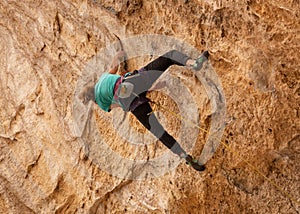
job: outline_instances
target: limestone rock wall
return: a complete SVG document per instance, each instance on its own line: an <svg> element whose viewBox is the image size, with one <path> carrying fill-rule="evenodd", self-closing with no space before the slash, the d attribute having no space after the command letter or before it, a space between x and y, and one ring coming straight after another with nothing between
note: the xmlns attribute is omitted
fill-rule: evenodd
<svg viewBox="0 0 300 214"><path fill-rule="evenodd" d="M285 1L277 0L264 1L256 0L228 1L166 0L147 1L143 0L75 1L24 1L6 0L0 2L0 161L0 213L300 213L300 109L300 68L300 3L296 0ZM220 145L212 159L208 161L206 171L198 173L182 162L179 166L159 177L142 180L127 180L113 175L99 166L100 160L116 164L116 160L110 159L97 147L100 138L95 133L101 133L107 144L115 151L131 159L144 159L157 157L167 150L157 141L134 152L134 148L117 135L111 123L112 115L99 110L96 105L90 104L88 112L82 112L82 133L76 129L74 117L77 85L88 71L92 73L103 72L116 49L105 55L96 55L104 48L117 40L114 34L123 39L133 35L146 34L158 34L171 36L186 42L201 51L207 49L211 54L210 60L222 84L226 99L227 117L234 120L226 126L223 139L230 147L296 199L297 203L281 192L251 169L245 162ZM176 76L179 70L178 79L186 83L198 106L198 122L208 129L210 125L210 106L203 93L200 82L195 81L193 74L184 68L171 68L171 73ZM161 119L170 133L177 137L178 128L182 122L165 113L161 113ZM180 113L175 103L164 94L152 92L151 96L174 111ZM199 157L205 141L206 134L200 131L197 135L197 141L190 153ZM125 115L134 129L143 134L147 132L131 115ZM131 59L129 69L140 67L152 57ZM115 109L114 114L123 114Z"/></svg>

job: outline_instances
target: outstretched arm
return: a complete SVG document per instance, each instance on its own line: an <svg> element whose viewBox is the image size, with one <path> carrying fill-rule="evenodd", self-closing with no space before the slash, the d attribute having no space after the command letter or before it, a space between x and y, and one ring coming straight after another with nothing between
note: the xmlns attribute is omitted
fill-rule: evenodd
<svg viewBox="0 0 300 214"><path fill-rule="evenodd" d="M113 74L117 73L119 64L124 60L125 53L124 51L121 51L117 52L117 53L113 59L111 65L110 64L110 69L109 73L112 74Z"/></svg>

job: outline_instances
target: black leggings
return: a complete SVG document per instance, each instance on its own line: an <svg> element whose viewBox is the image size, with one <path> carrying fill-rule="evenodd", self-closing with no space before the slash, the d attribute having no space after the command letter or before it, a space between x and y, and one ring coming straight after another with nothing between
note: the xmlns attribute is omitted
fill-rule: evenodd
<svg viewBox="0 0 300 214"><path fill-rule="evenodd" d="M180 52L176 50L171 50L173 51L170 51L165 54L154 60L144 67L145 70L147 71L151 70L164 71L168 69L171 65L176 65L185 66L187 61L187 60L191 59L191 58Z"/></svg>
<svg viewBox="0 0 300 214"><path fill-rule="evenodd" d="M134 109L132 112L139 121L166 146L174 153L180 155L186 154L185 152L173 137L166 131L164 129L157 119L154 113L150 113L153 111L149 103L145 102ZM184 54L175 50L173 50L163 55L151 62L143 68L143 72L152 71L158 71L158 75L154 78L150 80L152 85L159 76L172 65L177 65L184 66L190 58ZM143 96L147 93L143 93L142 97ZM160 75L159 73L160 70Z"/></svg>

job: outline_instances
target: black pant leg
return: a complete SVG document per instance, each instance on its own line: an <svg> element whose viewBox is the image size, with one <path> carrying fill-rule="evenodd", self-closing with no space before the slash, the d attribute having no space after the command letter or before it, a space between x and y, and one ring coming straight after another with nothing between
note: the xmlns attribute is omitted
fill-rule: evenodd
<svg viewBox="0 0 300 214"><path fill-rule="evenodd" d="M139 121L155 136L166 146L170 149L173 147L176 142L176 140L170 135L166 132L159 122L156 117L153 113L149 115L147 114L152 112L152 108L148 102L139 106L132 112Z"/></svg>
<svg viewBox="0 0 300 214"><path fill-rule="evenodd" d="M191 58L184 54L176 50L172 50L154 60L144 67L144 69L148 71L151 70L165 71L166 69L172 65L179 65L183 66L186 64L187 60L191 59Z"/></svg>

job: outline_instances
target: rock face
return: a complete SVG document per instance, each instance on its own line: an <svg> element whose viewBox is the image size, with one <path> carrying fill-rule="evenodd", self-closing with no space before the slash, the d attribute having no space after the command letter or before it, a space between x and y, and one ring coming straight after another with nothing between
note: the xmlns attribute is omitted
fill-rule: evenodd
<svg viewBox="0 0 300 214"><path fill-rule="evenodd" d="M238 2L230 0L208 1L170 1L158 0L110 1L19 1L0 1L0 90L0 213L300 213L300 71L300 4L298 0L284 1L279 0L261 1L243 0ZM125 114L119 109L106 114L94 104L81 106L77 95L85 84L96 81L98 75L107 70L109 62L120 47L116 35L122 40L135 35L157 34L172 37L189 44L200 51L207 49L211 54L210 65L219 77L226 101L226 120L233 119L225 128L222 141L240 156L238 157L221 144L206 165L207 169L201 173L195 171L170 153L129 114ZM189 69L172 66L168 83L175 92L181 93L179 84L183 83L194 103L186 102L186 96L179 96L177 100L163 91L150 92L149 96L173 112L187 114L205 130L211 127L214 106L201 83ZM161 109L157 114L167 130L187 148L190 141L195 141L189 152L196 156L200 155L209 134L192 127L187 128L182 121ZM154 52L140 54L128 61L129 71L142 66L161 52L167 41L161 39L159 47L150 41L148 49ZM250 167L244 159L279 186L280 190ZM161 156L171 170L165 170L166 165L148 164ZM140 161L141 165L126 165L112 153L136 163ZM145 46L130 49L126 44L123 48L130 54L133 49L145 50ZM148 143L139 145L131 143L139 138ZM194 53L181 46L182 50L195 57ZM129 125L122 126L125 117ZM180 110L180 104L187 107Z"/></svg>

